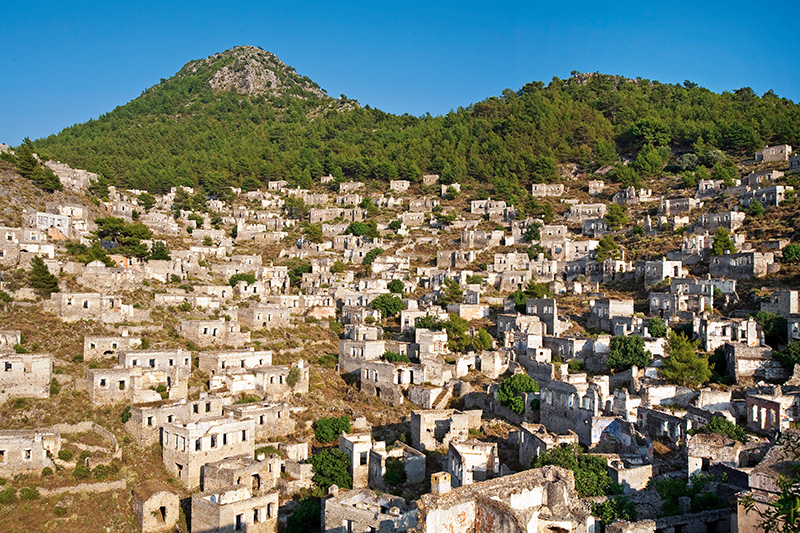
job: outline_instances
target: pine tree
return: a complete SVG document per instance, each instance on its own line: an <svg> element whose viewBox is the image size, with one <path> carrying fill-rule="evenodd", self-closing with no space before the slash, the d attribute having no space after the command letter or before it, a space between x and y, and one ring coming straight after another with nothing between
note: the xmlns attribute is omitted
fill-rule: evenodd
<svg viewBox="0 0 800 533"><path fill-rule="evenodd" d="M668 348L668 356L665 360L661 373L666 380L672 383L685 386L698 388L710 379L712 374L708 363L708 359L698 354L696 342L691 341L683 334L670 332Z"/></svg>
<svg viewBox="0 0 800 533"><path fill-rule="evenodd" d="M44 297L59 291L58 280L55 276L50 273L40 256L34 256L31 262L32 266L29 276L29 282L31 286L39 295Z"/></svg>

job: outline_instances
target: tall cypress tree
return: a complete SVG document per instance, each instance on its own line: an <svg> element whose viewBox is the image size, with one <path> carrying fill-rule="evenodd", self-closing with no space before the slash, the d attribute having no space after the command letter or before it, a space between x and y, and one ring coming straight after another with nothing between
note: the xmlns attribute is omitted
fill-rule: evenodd
<svg viewBox="0 0 800 533"><path fill-rule="evenodd" d="M40 256L34 256L31 261L32 267L29 276L29 282L31 287L41 296L45 297L50 295L51 293L59 291L58 280L54 275L50 273Z"/></svg>

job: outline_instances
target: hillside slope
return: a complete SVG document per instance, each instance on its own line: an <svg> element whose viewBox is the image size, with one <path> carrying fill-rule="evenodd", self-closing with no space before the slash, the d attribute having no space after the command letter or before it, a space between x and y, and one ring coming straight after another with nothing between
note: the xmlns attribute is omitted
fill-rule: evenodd
<svg viewBox="0 0 800 533"><path fill-rule="evenodd" d="M77 167L100 173L113 184L162 192L177 184L200 186L213 195L231 184L255 189L267 179L283 179L307 187L315 177L328 173L359 179L418 179L426 172L442 174L444 182L473 179L493 184L495 193L512 199L531 182L557 179L556 164L575 162L584 173L619 161L619 157L633 158L647 144L669 148L672 154L690 151L703 152L718 148L742 156L767 143L800 143L800 106L770 92L760 97L747 88L719 95L690 83L675 85L596 74L577 74L566 80L554 79L548 84L534 82L440 117L392 115L343 99L335 100L269 53L253 47L238 47L203 60L190 61L174 76L145 91L140 97L96 119L35 142L36 150Z"/></svg>

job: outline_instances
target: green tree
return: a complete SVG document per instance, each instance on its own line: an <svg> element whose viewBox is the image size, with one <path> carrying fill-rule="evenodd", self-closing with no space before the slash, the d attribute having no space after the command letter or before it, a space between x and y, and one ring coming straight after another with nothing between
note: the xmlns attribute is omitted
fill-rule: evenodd
<svg viewBox="0 0 800 533"><path fill-rule="evenodd" d="M623 188L631 187L640 188L642 187L642 181L637 171L630 165L619 165L610 171L608 176L615 181L620 183Z"/></svg>
<svg viewBox="0 0 800 533"><path fill-rule="evenodd" d="M721 416L715 416L710 419L709 423L701 427L691 430L690 429L690 434L704 434L713 433L729 437L730 438L742 442L747 442L748 438L745 430L741 427Z"/></svg>
<svg viewBox="0 0 800 533"><path fill-rule="evenodd" d="M210 235L206 235L203 239L202 243L204 247L205 246L211 246L213 245L213 241Z"/></svg>
<svg viewBox="0 0 800 533"><path fill-rule="evenodd" d="M748 208L748 215L749 215L755 218L760 218L764 214L765 210L764 206L759 200L753 199Z"/></svg>
<svg viewBox="0 0 800 533"><path fill-rule="evenodd" d="M302 375L301 369L296 366L293 366L287 375L286 379L286 383L292 388L293 388L300 382Z"/></svg>
<svg viewBox="0 0 800 533"><path fill-rule="evenodd" d="M400 279L395 279L390 281L387 285L388 290L389 290L393 293L403 296L404 287L404 283Z"/></svg>
<svg viewBox="0 0 800 533"><path fill-rule="evenodd" d="M381 356L381 359L390 362L409 363L410 361L407 355L399 352L395 352L390 350L386 350Z"/></svg>
<svg viewBox="0 0 800 533"><path fill-rule="evenodd" d="M469 322L454 313L451 313L448 320L441 323L441 327L446 331L448 339L448 346L450 350L457 352L463 352L469 345L471 340L467 333L469 326Z"/></svg>
<svg viewBox="0 0 800 533"><path fill-rule="evenodd" d="M575 488L580 498L587 498L597 496L617 494L621 493L621 487L613 482L608 473L608 466L605 458L585 453L577 444L563 444L557 447L548 449L532 459L532 467L537 468L549 465L559 466L571 470L575 478Z"/></svg>
<svg viewBox="0 0 800 533"><path fill-rule="evenodd" d="M773 357L780 362L787 368L792 369L796 364L800 364L800 341L792 341L782 350L773 352Z"/></svg>
<svg viewBox="0 0 800 533"><path fill-rule="evenodd" d="M147 212L155 206L156 200L154 196L148 192L144 192L139 194L137 198L137 203Z"/></svg>
<svg viewBox="0 0 800 533"><path fill-rule="evenodd" d="M308 224L304 231L305 237L309 242L316 243L322 243L324 239L322 228L321 224Z"/></svg>
<svg viewBox="0 0 800 533"><path fill-rule="evenodd" d="M714 256L723 256L727 250L728 251L735 254L736 248L728 230L721 226L716 229L712 245L711 254Z"/></svg>
<svg viewBox="0 0 800 533"><path fill-rule="evenodd" d="M650 334L654 337L662 338L666 338L669 330L663 320L657 317L652 317L649 321L648 327Z"/></svg>
<svg viewBox="0 0 800 533"><path fill-rule="evenodd" d="M168 249L163 241L154 241L151 248L150 253L149 260L170 260L171 256Z"/></svg>
<svg viewBox="0 0 800 533"><path fill-rule="evenodd" d="M800 261L800 244L796 244L792 243L783 248L783 258L786 262L790 262L792 263Z"/></svg>
<svg viewBox="0 0 800 533"><path fill-rule="evenodd" d="M668 382L688 387L698 388L709 380L712 374L707 357L701 356L697 351L697 342L690 341L683 333L670 332L667 350L667 357L660 372Z"/></svg>
<svg viewBox="0 0 800 533"><path fill-rule="evenodd" d="M49 272L41 257L35 255L31 261L31 270L29 274L29 283L36 293L43 297L47 297L54 292L59 292L58 279Z"/></svg>
<svg viewBox="0 0 800 533"><path fill-rule="evenodd" d="M780 345L785 343L787 339L787 321L785 317L769 311L759 311L751 316L758 324L761 328L765 338L766 343L776 349Z"/></svg>
<svg viewBox="0 0 800 533"><path fill-rule="evenodd" d="M252 284L256 282L256 278L254 274L250 273L239 273L232 275L229 279L229 285L234 288L239 281L244 281L248 284Z"/></svg>
<svg viewBox="0 0 800 533"><path fill-rule="evenodd" d="M485 328L480 328L472 340L472 345L477 352L479 353L485 350L490 350L493 346L493 340L491 336Z"/></svg>
<svg viewBox="0 0 800 533"><path fill-rule="evenodd" d="M634 365L640 368L646 367L652 359L652 355L645 347L643 338L637 335L631 335L629 336L616 336L611 339L607 364L611 368L619 371L626 370Z"/></svg>
<svg viewBox="0 0 800 533"><path fill-rule="evenodd" d="M315 437L319 442L328 443L336 441L342 432L349 432L351 427L350 419L345 415L338 417L324 417L320 419L314 424Z"/></svg>
<svg viewBox="0 0 800 533"><path fill-rule="evenodd" d="M357 236L363 236L369 238L377 238L381 236L377 228L377 223L373 220L367 222L353 222L346 228L345 233Z"/></svg>
<svg viewBox="0 0 800 533"><path fill-rule="evenodd" d="M539 391L539 385L532 377L524 373L518 373L505 379L498 388L496 398L504 406L521 415L525 412L524 394Z"/></svg>
<svg viewBox="0 0 800 533"><path fill-rule="evenodd" d="M592 514L597 517L604 526L618 520L635 521L637 516L634 504L626 496L616 496L598 504L593 504Z"/></svg>
<svg viewBox="0 0 800 533"><path fill-rule="evenodd" d="M608 259L617 259L621 258L621 251L611 235L604 235L599 241L596 251L596 255L597 261L602 262Z"/></svg>
<svg viewBox="0 0 800 533"><path fill-rule="evenodd" d="M380 255L384 253L384 249L378 247L371 250L365 254L362 264L367 268L369 268L375 259Z"/></svg>
<svg viewBox="0 0 800 533"><path fill-rule="evenodd" d="M523 238L528 242L537 241L541 239L541 233L542 223L538 221L533 221L527 224L526 223L526 228L523 234Z"/></svg>
<svg viewBox="0 0 800 533"><path fill-rule="evenodd" d="M461 302L463 295L463 291L458 283L454 280L448 277L444 282L437 301L438 304L444 306Z"/></svg>
<svg viewBox="0 0 800 533"><path fill-rule="evenodd" d="M370 304L372 308L380 310L382 317L386 318L395 316L403 309L403 303L400 297L390 294L383 294L374 299Z"/></svg>
<svg viewBox="0 0 800 533"><path fill-rule="evenodd" d="M552 298L553 295L549 288L546 284L542 283L538 283L532 280L531 280L526 287L524 294L526 298L534 298L538 299L545 298Z"/></svg>
<svg viewBox="0 0 800 533"><path fill-rule="evenodd" d="M661 156L658 151L651 145L645 145L639 153L632 165L634 169L645 175L656 177L656 176L660 175L663 165L663 161Z"/></svg>
<svg viewBox="0 0 800 533"><path fill-rule="evenodd" d="M350 461L346 453L336 448L327 448L313 455L309 460L313 466L313 475L312 480L316 485L318 496L326 495L331 485L335 485L341 489L348 489L352 488L352 477L350 473Z"/></svg>
<svg viewBox="0 0 800 533"><path fill-rule="evenodd" d="M627 208L615 203L610 203L607 209L605 220L610 230L615 231L627 225L630 220L626 212Z"/></svg>
<svg viewBox="0 0 800 533"><path fill-rule="evenodd" d="M343 273L346 269L344 262L338 259L332 264L331 268L331 272L335 274L338 273Z"/></svg>
<svg viewBox="0 0 800 533"><path fill-rule="evenodd" d="M284 529L284 533L320 533L321 529L321 505L320 498L308 497L301 500L300 505L288 518Z"/></svg>

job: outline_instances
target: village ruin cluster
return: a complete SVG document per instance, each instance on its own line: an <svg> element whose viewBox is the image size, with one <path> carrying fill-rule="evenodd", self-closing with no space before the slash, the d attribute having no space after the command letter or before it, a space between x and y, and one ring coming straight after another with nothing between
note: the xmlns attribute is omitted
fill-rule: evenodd
<svg viewBox="0 0 800 533"><path fill-rule="evenodd" d="M634 188L564 172L562 182L534 184L529 193L550 217L522 217L515 206L427 174L418 182L373 183L323 176L308 191L272 180L264 190L232 190L227 198L201 197L185 186L161 195L109 187L107 197L96 195L94 174L48 160L66 190L39 206L25 206L19 227L0 227L0 261L6 318L0 336L0 489L12 506L51 497L54 529L71 514L65 497L119 495L128 505L120 526L143 531L276 532L299 523L301 510L317 512L323 532L630 532L758 531L762 512L782 494L778 476L785 473L800 420L800 367L778 357L770 335L781 337L781 348L800 340L800 290L762 283L780 273L789 238L766 239L746 232L750 206L758 202L768 213L796 193L784 180L800 169L800 159L785 145L760 150L735 184L706 179L687 191ZM56 337L34 344L13 321L34 312L49 316L81 351L55 354ZM630 260L614 241L622 215L640 238L670 236L648 260ZM40 261L59 283L49 291L18 281ZM77 406L62 422L39 426L49 403ZM623 500L634 511L608 518L603 512ZM587 478L594 457L600 461L599 481ZM558 452L569 456L581 473L558 462ZM688 360L676 363L680 346L690 346ZM345 472L325 472L342 456Z"/></svg>

